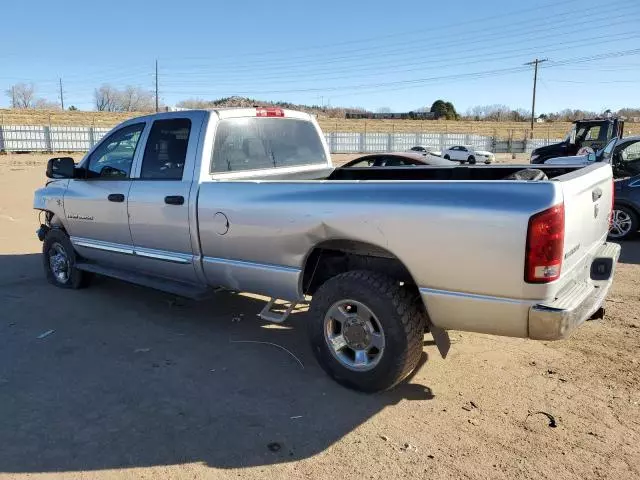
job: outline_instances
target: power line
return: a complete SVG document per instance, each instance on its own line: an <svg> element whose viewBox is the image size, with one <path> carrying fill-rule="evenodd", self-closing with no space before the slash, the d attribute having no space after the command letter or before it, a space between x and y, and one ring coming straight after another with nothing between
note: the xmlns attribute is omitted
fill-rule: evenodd
<svg viewBox="0 0 640 480"><path fill-rule="evenodd" d="M286 70L289 75L293 67L308 69L310 65L326 70L326 66L344 63L348 64L349 69L371 65L390 65L387 60L380 61L381 58L390 57L394 60L404 57L408 57L404 62L415 62L417 53L422 60L426 48L432 51L437 51L437 56L442 56L444 47L462 46L467 48L472 42L474 54L478 54L479 45L490 42L485 48L493 49L496 42L501 46L506 40L510 46L531 38L539 38L544 32L555 33L560 26L563 32L553 35L552 40L571 34L580 34L580 40L584 41L584 27L600 30L604 28L631 23L635 25L636 21L627 14L611 17L594 19L589 17L566 27L564 21L555 23L548 23L537 28L535 32L524 31L520 28L516 29L515 34L502 30L497 36L494 32L484 33L473 33L468 36L456 36L456 41L430 42L426 45L418 45L414 42L409 43L413 48L403 48L399 50L386 51L378 49L366 49L364 53L356 55L352 54L327 58L318 57L310 58L306 55L299 60L291 56L284 60L278 61L247 62L245 58L237 62L229 63L214 61L211 66L201 65L184 69L169 67L166 71L170 73L196 75L211 75L208 71L197 71L211 68L219 72L229 74L222 68L233 68L234 72L255 71L259 68L261 74L270 69L278 71ZM375 62L357 63L360 59L369 60L372 56L376 58ZM611 20L622 20L616 23ZM338 71L335 67L331 71Z"/></svg>
<svg viewBox="0 0 640 480"><path fill-rule="evenodd" d="M236 94L250 95L261 94L279 94L329 91L352 90L357 90L363 88L402 85L417 83L423 83L427 81L440 80L446 80L463 77L472 77L481 75L519 71L523 71L527 68L519 67L514 68L497 69L479 72L456 74L400 81L366 84L362 84L338 86L331 87L327 86L321 87L280 90L273 90L242 92L236 92ZM611 57L610 58L629 55L634 55L640 53L640 49L634 49L632 50L620 51L586 57L555 62L554 65L564 65L575 62L580 63L597 60L604 58ZM169 93L182 93L175 91L170 91Z"/></svg>
<svg viewBox="0 0 640 480"><path fill-rule="evenodd" d="M441 68L453 66L458 66L462 63L466 65L519 58L528 52L534 53L543 49L548 52L555 52L564 50L577 44L581 46L589 46L618 41L610 35L604 35L599 37L593 37L592 42L586 42L582 39L578 39L564 42L555 41L549 45L526 48L520 48L510 49L484 56L476 54L449 57L445 59L430 60L412 63L415 65L426 65L432 67L437 66ZM260 81L277 80L279 84L294 83L300 83L300 79L307 80L318 79L324 81L351 78L355 76L362 78L363 71L376 69L371 75L377 76L383 73L378 65L368 68L355 65L356 73L347 75L329 76L325 74L319 75L293 75L289 73L272 76L259 75ZM203 84L191 81L187 77L191 74L181 73L179 82L180 86L195 86ZM417 71L424 71L423 67L403 69L395 69L396 65L386 65L385 70L393 68L393 74ZM625 39L640 38L640 34L630 35L627 31L616 35ZM236 79L246 78L246 75L241 77L225 77L230 85L238 85ZM169 79L165 84L169 86L173 85L178 81ZM202 79L207 80L206 85L210 85L215 78ZM216 84L217 88L225 84ZM512 53L510 56L502 54ZM337 71L332 68L332 72ZM401 66L406 64L397 64ZM555 48L547 48L550 46Z"/></svg>
<svg viewBox="0 0 640 480"><path fill-rule="evenodd" d="M428 29L425 34L429 38L433 38L434 32L443 31L450 34L452 26L463 27L469 25L476 25L480 22L490 21L509 17L533 11L537 12L544 11L546 16L553 7L577 3L585 3L581 0L570 0L560 1L556 0L551 2L505 13L497 15L495 14L483 17L467 20L463 22L447 22L447 26L433 26ZM348 45L363 43L369 45L374 41L400 37L405 38L412 32L401 31L397 33L361 38L356 40L352 40L314 45L302 48L297 48L296 51L324 50L333 47L341 47ZM246 53L241 54L243 58L254 56L261 57L274 53L283 53L287 59L290 55L291 49L280 49L278 50L270 50ZM181 57L184 59L203 59L203 57ZM575 9L566 12L566 14L575 14ZM619 2L608 2L609 6ZM597 10L601 11L602 7L599 5ZM583 14L585 9L579 10ZM558 14L559 17L564 14Z"/></svg>

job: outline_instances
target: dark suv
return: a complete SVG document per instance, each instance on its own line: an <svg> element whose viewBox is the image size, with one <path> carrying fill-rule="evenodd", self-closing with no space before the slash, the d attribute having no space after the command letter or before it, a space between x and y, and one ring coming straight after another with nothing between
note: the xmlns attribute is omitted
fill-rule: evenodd
<svg viewBox="0 0 640 480"><path fill-rule="evenodd" d="M609 232L609 238L617 240L627 239L636 233L640 228L640 174L636 176L615 181L615 193L612 223Z"/></svg>

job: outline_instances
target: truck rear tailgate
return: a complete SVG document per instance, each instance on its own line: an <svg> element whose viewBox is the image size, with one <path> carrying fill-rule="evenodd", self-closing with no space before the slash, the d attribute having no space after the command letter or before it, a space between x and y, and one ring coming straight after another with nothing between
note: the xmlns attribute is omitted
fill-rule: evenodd
<svg viewBox="0 0 640 480"><path fill-rule="evenodd" d="M613 197L613 189L612 172L610 167L601 165L594 165L576 171L558 178L561 183L565 213L565 232L562 271L561 278L573 277L584 268L588 267L595 251L604 241L608 232L609 220Z"/></svg>

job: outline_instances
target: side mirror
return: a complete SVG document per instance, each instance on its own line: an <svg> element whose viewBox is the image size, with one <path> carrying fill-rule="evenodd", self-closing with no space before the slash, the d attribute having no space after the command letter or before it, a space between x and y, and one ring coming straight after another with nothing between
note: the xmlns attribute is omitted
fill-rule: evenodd
<svg viewBox="0 0 640 480"><path fill-rule="evenodd" d="M72 157L56 157L48 160L46 171L46 175L48 178L59 179L74 178L75 163Z"/></svg>
<svg viewBox="0 0 640 480"><path fill-rule="evenodd" d="M588 161L591 162L595 162L596 160L596 154L592 152L588 154Z"/></svg>

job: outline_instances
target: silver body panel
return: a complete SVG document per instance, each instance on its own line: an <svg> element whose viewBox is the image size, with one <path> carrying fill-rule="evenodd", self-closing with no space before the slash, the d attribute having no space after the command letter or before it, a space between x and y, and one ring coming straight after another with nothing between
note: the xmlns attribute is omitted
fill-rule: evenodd
<svg viewBox="0 0 640 480"><path fill-rule="evenodd" d="M57 181L35 193L34 208L51 211L60 217L80 255L127 269L136 270L201 286L219 286L295 301L303 298L302 276L309 253L330 239L358 241L390 252L405 265L418 287L433 323L438 327L520 337L530 337L530 313L532 306L553 302L577 283L587 281L589 265L606 238L608 210L611 204L611 167L603 164L593 164L550 181L528 182L504 181L372 181L278 180L272 177L305 172L309 179L331 167L331 161L307 166L210 174L209 167L217 124L221 119L237 116L255 116L255 108L213 112L197 111L165 113L124 122L148 122L140 142L145 142L154 118L191 118L192 128L182 181L147 181L138 179L143 148L138 148L127 195L122 211L104 203L106 187L82 180ZM527 284L523 278L528 221L533 214L563 202L566 210L565 259L560 280L547 284ZM328 155L328 149L315 120L307 114L287 111L287 116L313 122ZM94 221L73 220L64 215L72 206L81 215L93 215ZM168 195L184 195L185 205L166 205L163 198ZM603 193L596 201L591 198L594 188ZM63 193L64 208L56 202Z"/></svg>

